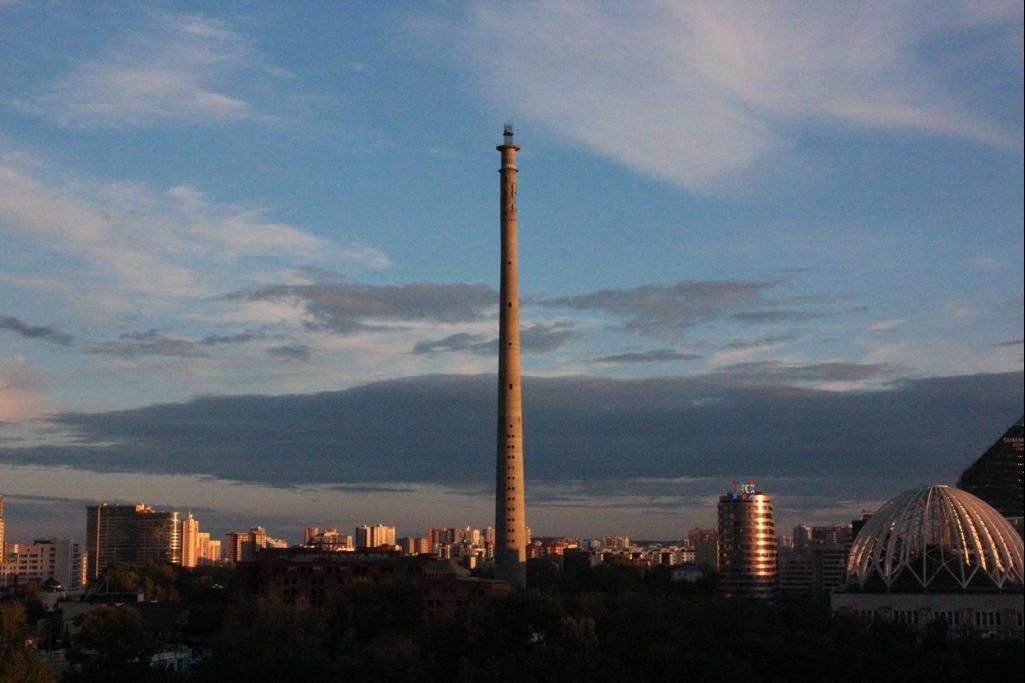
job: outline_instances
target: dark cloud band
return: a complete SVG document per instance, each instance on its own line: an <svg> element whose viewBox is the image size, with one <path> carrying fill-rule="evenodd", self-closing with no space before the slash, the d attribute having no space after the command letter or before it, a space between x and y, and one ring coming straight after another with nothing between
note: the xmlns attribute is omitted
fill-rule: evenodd
<svg viewBox="0 0 1025 683"><path fill-rule="evenodd" d="M766 367L735 367L730 371L690 377L613 380L589 377L527 378L524 384L530 479L555 481L569 478L601 482L632 478L771 476L784 477L869 477L881 481L894 479L952 481L974 455L982 452L1023 410L1023 374L1015 373L891 381L886 390L833 392L797 387L784 379L845 379L889 373L888 367ZM107 413L63 413L50 421L72 439L59 445L0 448L0 462L74 467L88 470L199 474L279 485L310 483L479 482L491 479L494 451L495 380L493 376L430 376L383 382L336 392L286 396L223 396Z"/></svg>

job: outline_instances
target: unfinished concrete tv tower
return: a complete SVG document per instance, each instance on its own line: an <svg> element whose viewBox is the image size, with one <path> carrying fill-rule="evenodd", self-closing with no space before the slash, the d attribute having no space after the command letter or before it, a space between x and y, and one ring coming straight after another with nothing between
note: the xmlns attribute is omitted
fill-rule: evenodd
<svg viewBox="0 0 1025 683"><path fill-rule="evenodd" d="M517 186L516 152L521 148L514 143L512 126L508 124L504 128L503 143L496 148L501 154L501 262L497 440L495 576L521 586L526 586L526 537L523 460L521 374L518 281L516 196Z"/></svg>

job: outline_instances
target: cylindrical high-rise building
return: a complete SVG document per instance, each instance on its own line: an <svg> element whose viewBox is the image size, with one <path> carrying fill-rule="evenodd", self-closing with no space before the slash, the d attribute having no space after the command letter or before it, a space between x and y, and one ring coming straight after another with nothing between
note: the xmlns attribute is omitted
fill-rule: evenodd
<svg viewBox="0 0 1025 683"><path fill-rule="evenodd" d="M720 497L718 505L718 561L720 576L720 593L727 597L746 597L773 600L777 597L777 545L771 500L768 495L757 491L753 482L738 486L735 481L731 491Z"/></svg>
<svg viewBox="0 0 1025 683"><path fill-rule="evenodd" d="M526 586L526 538L524 486L518 282L516 197L517 185L516 153L521 148L513 142L512 125L506 125L503 143L496 148L501 154L501 206L501 264L497 443L495 576L521 586Z"/></svg>

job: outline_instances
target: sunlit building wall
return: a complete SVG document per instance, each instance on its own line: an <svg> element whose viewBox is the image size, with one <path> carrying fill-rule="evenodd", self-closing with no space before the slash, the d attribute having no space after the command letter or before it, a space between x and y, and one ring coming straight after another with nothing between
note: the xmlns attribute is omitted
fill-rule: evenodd
<svg viewBox="0 0 1025 683"><path fill-rule="evenodd" d="M771 500L769 496L757 491L753 483L748 483L733 489L718 500L718 562L720 574L720 593L727 597L743 597L773 600L777 597L777 545Z"/></svg>
<svg viewBox="0 0 1025 683"><path fill-rule="evenodd" d="M357 548L375 548L383 546L387 546L391 547L396 545L396 529L394 526L380 525L364 525L355 528L354 539Z"/></svg>
<svg viewBox="0 0 1025 683"><path fill-rule="evenodd" d="M197 566L199 553L199 522L190 512L182 521L182 566L190 568Z"/></svg>
<svg viewBox="0 0 1025 683"><path fill-rule="evenodd" d="M9 585L31 583L42 583L50 579L57 580L67 591L76 592L85 586L85 556L79 543L64 539L37 540L30 544L9 544L0 567L0 585Z"/></svg>

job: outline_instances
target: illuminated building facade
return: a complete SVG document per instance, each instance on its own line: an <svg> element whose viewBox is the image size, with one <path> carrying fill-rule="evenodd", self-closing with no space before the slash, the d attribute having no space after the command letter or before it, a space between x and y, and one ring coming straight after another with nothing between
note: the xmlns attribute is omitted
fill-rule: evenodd
<svg viewBox="0 0 1025 683"><path fill-rule="evenodd" d="M182 559L181 563L183 567L192 568L198 566L199 550L199 522L190 512L182 521Z"/></svg>
<svg viewBox="0 0 1025 683"><path fill-rule="evenodd" d="M772 505L769 496L757 491L754 481L739 485L734 481L732 489L718 500L718 563L720 575L720 593L726 597L739 597L775 600L777 593L777 545Z"/></svg>
<svg viewBox="0 0 1025 683"><path fill-rule="evenodd" d="M976 496L952 487L939 485L923 487L904 492L887 502L868 520L853 543L848 560L846 588L831 595L832 611L854 614L870 620L886 620L923 628L942 619L949 631L959 635L973 634L997 637L1023 637L1023 542L1021 536L997 510Z"/></svg>
<svg viewBox="0 0 1025 683"><path fill-rule="evenodd" d="M335 528L330 528L322 530L315 527L306 528L303 545L321 550L327 550L343 552L354 550L354 545L353 536L348 535Z"/></svg>
<svg viewBox="0 0 1025 683"><path fill-rule="evenodd" d="M358 549L385 547L393 548L396 544L396 527L388 525L364 525L355 528L354 535L355 545Z"/></svg>
<svg viewBox="0 0 1025 683"><path fill-rule="evenodd" d="M35 582L40 584L49 579L53 579L60 583L68 592L79 592L86 584L86 570L85 555L78 543L65 539L41 539L29 544L7 544L4 561L0 564L0 585L22 584Z"/></svg>
<svg viewBox="0 0 1025 683"><path fill-rule="evenodd" d="M288 546L287 541L270 537L264 527L253 527L247 532L231 532L226 534L224 547L225 559L231 562L239 562L253 560L259 551L269 548L283 548Z"/></svg>

